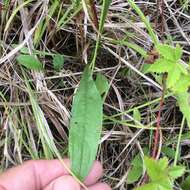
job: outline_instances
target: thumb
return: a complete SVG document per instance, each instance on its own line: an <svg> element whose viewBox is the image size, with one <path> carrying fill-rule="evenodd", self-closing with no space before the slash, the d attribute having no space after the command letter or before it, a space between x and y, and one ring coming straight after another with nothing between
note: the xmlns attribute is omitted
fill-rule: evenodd
<svg viewBox="0 0 190 190"><path fill-rule="evenodd" d="M79 190L81 189L80 186L75 180L72 176L66 175L61 177L60 177L51 182L44 190Z"/></svg>

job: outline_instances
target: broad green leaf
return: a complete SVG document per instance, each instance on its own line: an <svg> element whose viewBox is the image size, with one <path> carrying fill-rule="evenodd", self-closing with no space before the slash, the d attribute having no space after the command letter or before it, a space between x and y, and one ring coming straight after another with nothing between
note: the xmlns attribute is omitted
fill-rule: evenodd
<svg viewBox="0 0 190 190"><path fill-rule="evenodd" d="M144 185L143 185L134 189L135 190L159 190L159 185L155 183L149 183Z"/></svg>
<svg viewBox="0 0 190 190"><path fill-rule="evenodd" d="M181 186L183 190L189 190L190 186L190 176L188 176L183 182Z"/></svg>
<svg viewBox="0 0 190 190"><path fill-rule="evenodd" d="M174 167L170 167L168 171L169 172L169 176L173 178L174 179L175 179L182 176L183 175L185 171L185 167L183 166L172 166Z"/></svg>
<svg viewBox="0 0 190 190"><path fill-rule="evenodd" d="M59 71L63 68L64 62L64 56L60 54L56 54L53 58L53 64L54 70Z"/></svg>
<svg viewBox="0 0 190 190"><path fill-rule="evenodd" d="M69 142L69 156L71 160L72 164L72 170L77 177L82 181L87 176L92 165L95 159L98 147L102 126L103 111L102 110L103 105L101 96L92 78L91 70L87 66L81 80L79 88L74 98L72 109L72 115L70 123Z"/></svg>
<svg viewBox="0 0 190 190"><path fill-rule="evenodd" d="M152 158L145 157L144 160L145 166L148 174L151 180L154 181L160 180L161 177L162 179L163 173L162 168L161 170L159 163L157 162L159 161L157 161Z"/></svg>
<svg viewBox="0 0 190 190"><path fill-rule="evenodd" d="M176 61L175 52L175 48L169 45L165 44L158 44L156 47L156 48L160 54L160 55L164 57L165 59L170 60L175 62Z"/></svg>
<svg viewBox="0 0 190 190"><path fill-rule="evenodd" d="M176 94L178 105L179 103L179 107L181 111L185 117L187 121L189 128L190 126L190 113L189 115L190 111L190 94L188 92L184 92L182 93L178 93Z"/></svg>
<svg viewBox="0 0 190 190"><path fill-rule="evenodd" d="M136 166L134 165L129 172L127 178L127 184L132 184L137 181L138 181L138 180L141 176L143 172L143 167Z"/></svg>
<svg viewBox="0 0 190 190"><path fill-rule="evenodd" d="M188 91L188 89L190 86L190 75L181 75L179 82L178 80L177 82L173 87L174 92L181 93Z"/></svg>
<svg viewBox="0 0 190 190"><path fill-rule="evenodd" d="M159 190L173 190L173 180L171 180L168 176L164 176L163 174L163 178L156 182L159 184ZM166 170L165 172L167 172Z"/></svg>
<svg viewBox="0 0 190 190"><path fill-rule="evenodd" d="M163 73L171 71L171 70L173 67L173 63L164 59L158 59L158 60L154 62L156 63L151 64L146 71L147 72Z"/></svg>
<svg viewBox="0 0 190 190"><path fill-rule="evenodd" d="M163 171L168 167L169 161L168 163L168 158L166 157L164 157L162 158L157 161L159 166L162 171Z"/></svg>
<svg viewBox="0 0 190 190"><path fill-rule="evenodd" d="M101 95L107 92L109 88L109 84L107 78L103 75L99 73L98 72L95 83L98 90L100 94Z"/></svg>
<svg viewBox="0 0 190 190"><path fill-rule="evenodd" d="M167 84L167 88L171 88L172 87L176 84L179 79L181 75L181 72L178 67L176 63L173 68L172 67L172 71L171 69L169 73L168 71Z"/></svg>
<svg viewBox="0 0 190 190"><path fill-rule="evenodd" d="M31 69L37 71L43 70L43 67L41 62L35 57L31 55L20 55L16 58L18 63L24 66L29 69Z"/></svg>
<svg viewBox="0 0 190 190"><path fill-rule="evenodd" d="M143 167L143 160L141 156L141 153L138 153L134 158L131 163L132 167L133 166ZM149 154L149 151L147 147L145 147L144 149L143 147L143 152L145 156Z"/></svg>
<svg viewBox="0 0 190 190"><path fill-rule="evenodd" d="M138 109L134 109L133 113L133 117L136 121L140 122L141 120L141 115Z"/></svg>
<svg viewBox="0 0 190 190"><path fill-rule="evenodd" d="M141 153L138 153L131 162L131 165L132 167L128 174L127 179L127 184L131 184L137 181L143 173L143 160L141 156ZM143 151L144 155L148 155L148 148L144 147L146 148L143 148Z"/></svg>

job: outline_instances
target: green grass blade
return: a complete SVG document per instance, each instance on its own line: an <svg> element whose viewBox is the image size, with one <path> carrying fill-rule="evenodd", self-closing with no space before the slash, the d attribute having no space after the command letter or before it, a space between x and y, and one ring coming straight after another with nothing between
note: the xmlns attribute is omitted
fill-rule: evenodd
<svg viewBox="0 0 190 190"><path fill-rule="evenodd" d="M150 23L145 16L138 6L137 6L133 0L128 0L128 2L130 5L136 12L140 17L141 19L144 23L148 31L150 36L151 36L152 40L154 43L154 45L156 45L160 42L159 41L155 33L154 32L154 31Z"/></svg>

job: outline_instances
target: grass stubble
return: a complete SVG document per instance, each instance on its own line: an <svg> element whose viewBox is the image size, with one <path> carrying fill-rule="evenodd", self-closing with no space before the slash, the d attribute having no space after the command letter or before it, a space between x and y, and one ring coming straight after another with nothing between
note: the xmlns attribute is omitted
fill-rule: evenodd
<svg viewBox="0 0 190 190"><path fill-rule="evenodd" d="M142 175L137 184L127 185L127 176L131 167L131 161L139 151L144 156L143 148L148 147L150 155L152 146L162 92L162 87L149 75L144 75L142 69L146 57L158 39L173 45L179 44L184 50L183 61L188 62L190 43L190 25L189 6L188 1L170 1L162 0L159 4L154 1L134 1L141 10L140 14L129 1L123 1L113 0L110 5L104 25L99 34L97 26L100 20L102 7L100 1L94 2L90 7L85 0L81 3L76 1L62 1L54 0L50 1L18 0L6 0L0 3L0 127L0 158L2 171L13 165L19 164L26 160L43 158L50 159L54 157L60 158L67 155L68 135L68 128L73 95L76 92L85 63L91 61L94 68L94 74L101 73L107 77L110 88L104 102L104 120L102 136L97 157L103 164L105 169L103 180L107 181L115 189L129 189L143 182L145 174ZM188 131L181 114L172 95L165 94L160 117L160 129L162 137L159 143L158 156L164 154L161 147L166 146L176 150L176 155L179 153L182 162L189 166L189 144ZM44 72L37 72L24 69L16 63L15 57L22 51L25 46L30 54L35 54L43 62ZM64 68L58 72L53 70L51 53L61 53L65 58ZM140 121L134 120L133 111L137 108L142 116ZM175 156L175 164L177 161L177 156Z"/></svg>

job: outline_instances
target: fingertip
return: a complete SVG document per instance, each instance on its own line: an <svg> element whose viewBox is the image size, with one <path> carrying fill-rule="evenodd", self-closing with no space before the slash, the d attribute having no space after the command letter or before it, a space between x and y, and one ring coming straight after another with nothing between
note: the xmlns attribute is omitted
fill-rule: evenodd
<svg viewBox="0 0 190 190"><path fill-rule="evenodd" d="M89 190L111 190L111 188L108 184L104 183L99 183L97 184L96 184L92 186L89 187Z"/></svg>
<svg viewBox="0 0 190 190"><path fill-rule="evenodd" d="M51 184L50 184L43 190L80 190L80 186L72 176L66 175L67 176L63 176L58 178L51 182Z"/></svg>
<svg viewBox="0 0 190 190"><path fill-rule="evenodd" d="M94 163L91 169L89 174L86 178L84 182L85 185L92 185L94 184L102 177L103 173L103 169L102 164L98 161L94 161Z"/></svg>

